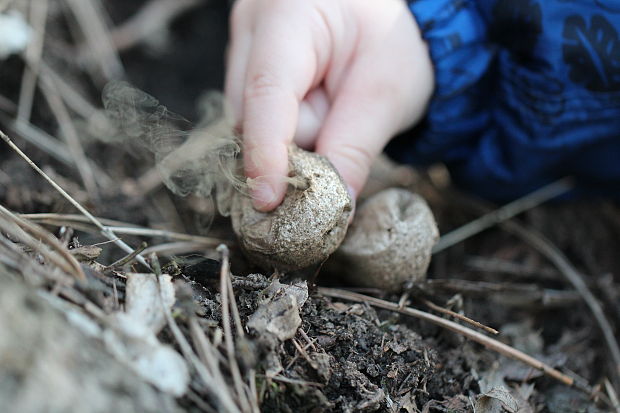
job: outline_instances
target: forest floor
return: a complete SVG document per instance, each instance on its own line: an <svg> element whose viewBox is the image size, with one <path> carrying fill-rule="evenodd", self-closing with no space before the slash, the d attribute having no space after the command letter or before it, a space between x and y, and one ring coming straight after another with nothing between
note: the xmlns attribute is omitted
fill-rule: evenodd
<svg viewBox="0 0 620 413"><path fill-rule="evenodd" d="M196 101L205 90L221 89L229 7L225 1L161 0L134 2L84 0L18 0L0 3L0 13L17 8L35 30L27 52L0 60L0 130L42 170L40 174L4 141L0 162L0 411L106 411L425 412L620 412L617 391L620 387L620 354L616 345L620 323L620 205L609 200L553 202L551 192L564 182L541 193L536 203L519 202L508 209L515 217L496 214L499 208L456 191L442 166L419 171L385 162L370 179L375 187L404 187L423 195L434 212L442 236L469 223L479 230L434 254L426 281L413 286L403 295L346 285L328 263L304 279L260 273L239 251L228 219L217 215L211 199L175 196L161 182L149 153L140 147L101 140L101 92L106 82L123 77L190 121L197 121ZM476 219L488 213L489 224L486 228Z"/></svg>

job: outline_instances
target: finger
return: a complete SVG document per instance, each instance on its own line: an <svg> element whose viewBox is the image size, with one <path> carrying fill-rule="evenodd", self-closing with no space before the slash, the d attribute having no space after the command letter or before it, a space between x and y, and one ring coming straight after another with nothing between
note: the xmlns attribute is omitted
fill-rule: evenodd
<svg viewBox="0 0 620 413"><path fill-rule="evenodd" d="M397 130L400 119L399 108L394 97L397 93L398 84L381 70L368 74L368 62L361 58L351 69L343 84L336 92L330 111L316 143L316 151L328 158L340 173L353 196L357 196L366 182L371 164Z"/></svg>
<svg viewBox="0 0 620 413"><path fill-rule="evenodd" d="M252 25L250 18L252 11L248 9L244 2L238 1L235 5L231 14L230 33L229 45L226 54L225 96L232 110L235 121L239 124L243 116L243 92L247 68L250 52L252 45Z"/></svg>
<svg viewBox="0 0 620 413"><path fill-rule="evenodd" d="M251 190L255 208L262 210L271 210L281 203L286 190L285 178L288 173L288 146L293 140L298 120L299 104L312 85L316 67L316 59L312 51L312 44L309 34L295 26L292 20L285 21L264 19L256 29L246 75L243 105L244 163L246 175L251 178L262 177L261 184Z"/></svg>
<svg viewBox="0 0 620 413"><path fill-rule="evenodd" d="M309 150L314 149L315 141L326 118L329 110L329 100L325 91L321 86L309 92L300 105L298 121L294 139L295 144L302 148Z"/></svg>

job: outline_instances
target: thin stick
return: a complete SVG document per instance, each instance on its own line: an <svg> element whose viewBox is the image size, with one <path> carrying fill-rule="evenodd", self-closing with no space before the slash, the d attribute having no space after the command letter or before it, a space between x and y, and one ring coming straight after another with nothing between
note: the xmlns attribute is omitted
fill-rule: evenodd
<svg viewBox="0 0 620 413"><path fill-rule="evenodd" d="M100 223L91 213L74 199L62 188L55 182L44 172L18 147L14 143L5 133L0 130L0 137L21 157L55 189L77 209L89 219L96 227L100 229L102 235L111 240L118 246L129 254L135 250L116 236L113 231L111 231ZM141 255L137 255L137 260L148 268L152 268Z"/></svg>
<svg viewBox="0 0 620 413"><path fill-rule="evenodd" d="M60 95L68 107L78 115L87 120L91 119L95 115L101 111L86 98L80 94L80 93L76 88L72 86L50 66L43 62L41 63L41 71L47 76L49 76L56 86Z"/></svg>
<svg viewBox="0 0 620 413"><path fill-rule="evenodd" d="M306 351L299 343L294 337L291 341L292 342L294 346L302 357L311 367L315 368L316 364L312 361Z"/></svg>
<svg viewBox="0 0 620 413"><path fill-rule="evenodd" d="M620 402L618 398L618 396L615 390L610 382L607 378L605 378L604 383L608 396L613 407L616 412L616 413L620 413Z"/></svg>
<svg viewBox="0 0 620 413"><path fill-rule="evenodd" d="M17 116L18 120L29 121L31 114L36 83L40 67L45 34L48 8L48 0L30 1L30 8L29 19L31 24L35 29L36 36L28 45L24 56L27 63L22 76L22 81L20 87L20 93Z"/></svg>
<svg viewBox="0 0 620 413"><path fill-rule="evenodd" d="M466 266L472 269L483 272L487 272L502 273L518 277L535 277L538 279L542 278L552 280L558 280L560 273L553 267L538 268L532 265L516 263L512 261L496 258L495 257L489 258L477 256L469 256L465 262Z"/></svg>
<svg viewBox="0 0 620 413"><path fill-rule="evenodd" d="M210 413L219 413L215 409L206 403L201 396L195 393L192 389L188 389L187 393L185 395L190 401L194 403L199 411Z"/></svg>
<svg viewBox="0 0 620 413"><path fill-rule="evenodd" d="M602 333L614 363L614 368L613 372L617 377L620 376L620 347L614 334L611 324L608 320L595 296L590 291L582 275L575 268L562 252L541 234L531 229L525 227L513 221L507 221L502 223L498 221L504 229L516 235L534 248L548 259L573 286L581 296L590 310ZM485 211L489 209L483 203L473 201L468 198L464 199L465 204L478 211ZM550 185L560 184L556 191L557 192L571 183L569 182L562 184L563 180ZM496 215L497 210L482 216ZM464 197L455 195L462 200ZM543 188L537 192L543 191Z"/></svg>
<svg viewBox="0 0 620 413"><path fill-rule="evenodd" d="M437 244L433 248L432 253L435 254L463 241L468 238L509 219L523 212L568 192L574 187L573 181L569 178L563 178L539 189L525 196L488 213L442 236Z"/></svg>
<svg viewBox="0 0 620 413"><path fill-rule="evenodd" d="M76 129L63 100L59 96L57 89L50 77L41 73L41 80L40 84L45 97L52 112L56 118L63 136L71 153L86 189L91 198L95 200L99 199L99 195L95 177L90 161L86 156Z"/></svg>
<svg viewBox="0 0 620 413"><path fill-rule="evenodd" d="M84 223L92 225L92 221L88 218L82 215L78 214L41 213L33 213L31 214L20 214L21 217L27 219L37 222L57 226L70 226L76 223ZM134 228L141 228L132 224L116 220L98 217L95 218L105 226L111 227L116 226Z"/></svg>
<svg viewBox="0 0 620 413"><path fill-rule="evenodd" d="M76 168L76 162L72 157L70 151L65 143L53 137L30 123L23 121L16 121L12 118L0 113L0 122L4 123L21 137L28 142L39 148L58 161L72 168ZM95 162L90 164L97 177L102 187L109 188L113 186L114 182L108 177L107 173L100 168Z"/></svg>
<svg viewBox="0 0 620 413"><path fill-rule="evenodd" d="M602 333L612 357L615 367L615 373L620 376L620 348L616 339L613 328L604 313L599 303L588 287L581 274L575 268L561 251L541 234L531 229L528 229L514 222L506 222L503 227L529 244L551 261L579 293L592 313Z"/></svg>
<svg viewBox="0 0 620 413"><path fill-rule="evenodd" d="M425 299L420 300L428 307L436 311L446 315L451 316L467 323L473 326L481 329L487 332L496 335L500 333L496 330L481 323L463 315L437 305L430 301Z"/></svg>
<svg viewBox="0 0 620 413"><path fill-rule="evenodd" d="M132 47L147 39L154 34L166 28L174 18L195 6L201 3L199 0L151 0L129 19L110 31L110 37L114 45L118 51L122 51Z"/></svg>
<svg viewBox="0 0 620 413"><path fill-rule="evenodd" d="M507 357L518 360L536 369L568 386L574 386L589 393L590 389L577 385L573 379L550 366L522 352L499 341L489 337L469 328L429 313L408 307L400 308L398 304L369 296L344 290L321 287L317 290L325 296L363 303L367 303L373 306L407 315L424 320L464 336L482 345Z"/></svg>
<svg viewBox="0 0 620 413"><path fill-rule="evenodd" d="M39 252L64 271L72 275L81 280L85 280L86 277L80 265L72 254L54 237L48 232L44 230L40 227L19 217L0 204L0 213L15 224L23 233L12 231L10 232L21 241L30 247ZM53 255L48 254L41 250L41 241L50 248L54 250L63 258L65 262L60 261ZM37 239L32 239L33 242L23 236L24 233L29 234L30 237L36 237ZM10 228L3 228L8 232Z"/></svg>
<svg viewBox="0 0 620 413"><path fill-rule="evenodd" d="M299 331L302 336L307 343L315 352L318 351L318 350L314 343L303 329L300 328Z"/></svg>
<svg viewBox="0 0 620 413"><path fill-rule="evenodd" d="M97 219L110 230L118 234L154 237L160 237L173 240L187 241L204 246L216 246L222 244L231 245L232 241L223 239L182 233L172 231L142 227L120 221L107 219L98 217ZM90 223L91 221L85 217L80 215L74 214L37 213L35 214L21 214L22 217L38 222L50 225L61 226L70 226L76 223Z"/></svg>
<svg viewBox="0 0 620 413"><path fill-rule="evenodd" d="M101 17L107 15L99 0L66 0L72 11L79 25L88 46L90 52L90 56L98 65L100 73L106 81L121 77L124 72L124 69L115 47L113 46L105 20ZM93 80L98 84L96 76L93 76Z"/></svg>
<svg viewBox="0 0 620 413"><path fill-rule="evenodd" d="M235 326L237 331L237 335L242 338L245 336L245 335L241 321L241 318L238 309L236 301L230 275L227 279L227 285L228 293L230 297L230 301L233 318L235 322Z"/></svg>
<svg viewBox="0 0 620 413"><path fill-rule="evenodd" d="M275 381L279 381L291 384L294 384L304 386L310 386L322 388L326 386L325 385L320 383L313 382L295 379L288 378L284 376L280 375L275 375L277 376L272 376L268 378ZM261 375L259 375L265 377L267 376Z"/></svg>
<svg viewBox="0 0 620 413"><path fill-rule="evenodd" d="M233 318L234 319L238 337L243 338L245 337L245 335L241 321L241 319L236 301L232 284L232 277L227 277L228 290ZM248 375L248 385L246 389L247 399L251 407L249 411L260 412L255 385L255 371L251 368Z"/></svg>
<svg viewBox="0 0 620 413"><path fill-rule="evenodd" d="M65 143L50 136L50 135L33 125L22 121L15 121L10 117L0 113L0 122L6 125L25 140L43 151L58 161L70 167L75 167L75 162L70 153Z"/></svg>
<svg viewBox="0 0 620 413"><path fill-rule="evenodd" d="M146 228L140 228L111 226L110 229L121 234L168 238L192 242L206 246L213 246L230 243L230 241L217 238L205 237L195 235L187 234L165 230Z"/></svg>
<svg viewBox="0 0 620 413"><path fill-rule="evenodd" d="M135 188L135 193L132 194L133 196L141 198L147 195L151 192L163 185L161 173L159 171L156 167L151 168L136 179L133 183L133 188Z"/></svg>
<svg viewBox="0 0 620 413"><path fill-rule="evenodd" d="M191 346L181 331L173 317L171 316L169 311L164 311L165 317L175 339L179 345L184 356L194 367L196 371L207 387L212 387L213 377L206 367L194 352ZM219 389L214 389L213 396L221 402L226 412L240 412L238 408L230 398L223 396L228 393Z"/></svg>
<svg viewBox="0 0 620 413"><path fill-rule="evenodd" d="M148 255L152 253L165 256L173 256L192 252L196 252L204 250L205 244L198 243L194 242L181 241L179 242L173 242L156 245L149 247L143 251L143 255Z"/></svg>
<svg viewBox="0 0 620 413"><path fill-rule="evenodd" d="M222 261L220 275L220 291L222 320L222 324L224 332L226 352L227 350L228 361L236 390L237 396L242 406L242 411L250 411L250 405L246 398L240 371L236 360L234 344L230 320L230 310L227 284L230 277L229 270L229 253L228 249L225 245L221 245L216 250L220 252Z"/></svg>
<svg viewBox="0 0 620 413"><path fill-rule="evenodd" d="M199 324L195 314L189 314L189 323L190 333L203 366L206 367L208 373L213 378L208 382L204 383L216 399L223 399L222 405L228 406L228 411L239 411L233 399L233 395L227 383L222 374L219 363L218 357L220 354L215 347L211 340L208 339L205 333Z"/></svg>
<svg viewBox="0 0 620 413"><path fill-rule="evenodd" d="M143 242L140 246L131 253L126 256L121 258L108 266L107 265L107 269L114 269L126 265L135 259L139 254L144 253L147 247L147 243Z"/></svg>

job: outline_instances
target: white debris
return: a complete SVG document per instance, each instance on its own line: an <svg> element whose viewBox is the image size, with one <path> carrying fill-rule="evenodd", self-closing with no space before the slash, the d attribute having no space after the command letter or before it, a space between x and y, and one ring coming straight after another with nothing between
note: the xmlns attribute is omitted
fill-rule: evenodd
<svg viewBox="0 0 620 413"><path fill-rule="evenodd" d="M263 293L264 297L256 311L248 320L247 326L260 334L268 333L273 335L281 341L285 341L294 337L301 323L299 311L308 298L308 290L307 283L303 281L292 285L282 284L276 279L272 283Z"/></svg>
<svg viewBox="0 0 620 413"><path fill-rule="evenodd" d="M189 382L189 372L183 357L171 347L160 343L156 335L166 323L165 312L169 312L175 302L174 289L170 276L162 274L159 284L155 274L145 274L129 273L126 288L126 311L114 313L109 321L113 328L105 331L103 335L104 342L111 353L119 360L130 366L136 373L162 391L178 397L186 393Z"/></svg>
<svg viewBox="0 0 620 413"><path fill-rule="evenodd" d="M13 54L23 52L31 39L32 30L18 11L10 11L6 13L0 14L0 59L4 59Z"/></svg>
<svg viewBox="0 0 620 413"><path fill-rule="evenodd" d="M169 275L162 275L162 281L159 285L154 274L134 274L132 273L128 275L128 281L126 286L125 313L126 315L139 322L154 333L157 334L166 323L164 311L169 311L175 303L175 295L174 288Z"/></svg>

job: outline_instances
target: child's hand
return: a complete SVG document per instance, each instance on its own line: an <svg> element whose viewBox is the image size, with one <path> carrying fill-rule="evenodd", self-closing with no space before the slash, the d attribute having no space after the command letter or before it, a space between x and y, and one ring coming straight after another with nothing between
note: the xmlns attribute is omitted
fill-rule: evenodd
<svg viewBox="0 0 620 413"><path fill-rule="evenodd" d="M249 178L262 177L253 188L254 206L261 210L271 210L281 203L286 190L286 183L283 178L288 172L287 145L293 141L303 148L312 148L327 157L339 171L355 197L365 183L371 163L392 136L420 119L433 88L433 72L427 49L413 17L402 0L237 0L232 15L229 57L225 91L243 131L245 172Z"/></svg>

